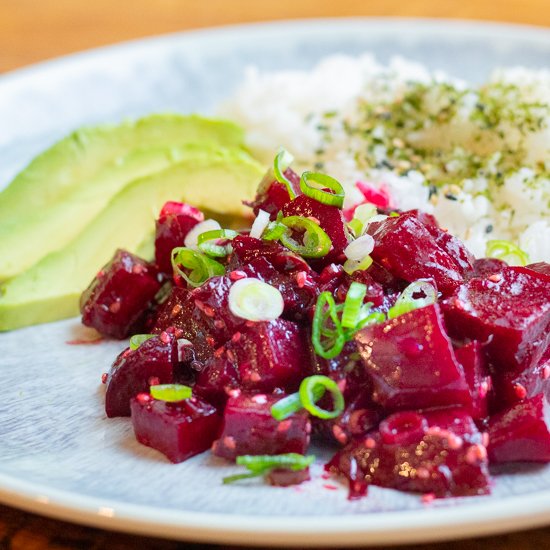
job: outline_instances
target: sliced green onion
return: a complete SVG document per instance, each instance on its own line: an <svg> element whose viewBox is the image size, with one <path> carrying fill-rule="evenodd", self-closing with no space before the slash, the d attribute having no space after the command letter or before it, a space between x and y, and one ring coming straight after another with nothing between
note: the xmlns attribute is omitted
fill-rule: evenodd
<svg viewBox="0 0 550 550"><path fill-rule="evenodd" d="M252 238L261 239L263 234L270 222L270 214L264 210L260 209L251 227L249 235Z"/></svg>
<svg viewBox="0 0 550 550"><path fill-rule="evenodd" d="M337 417L344 411L345 403L343 395L336 382L326 376L320 375L315 375L305 378L302 382L299 389L300 398L303 406L312 415L322 419L332 419ZM322 386L332 394L333 402L334 407L332 411L328 411L317 406L316 401L316 388Z"/></svg>
<svg viewBox="0 0 550 550"><path fill-rule="evenodd" d="M274 159L273 172L275 177L278 182L283 183L286 187L289 194L290 199L294 199L296 195L293 189L292 183L284 174L284 172L290 165L293 162L294 158L289 152L282 148L278 153Z"/></svg>
<svg viewBox="0 0 550 550"><path fill-rule="evenodd" d="M220 276L225 274L225 267L218 262L192 249L184 247L180 247L172 249L171 261L174 272L180 276L191 286L198 287L211 277L216 276ZM184 271L179 267L180 265L189 270L189 274Z"/></svg>
<svg viewBox="0 0 550 550"><path fill-rule="evenodd" d="M303 236L303 244L301 244L293 238L290 231L285 231L280 237L280 242L285 246L294 252L306 258L318 258L326 256L330 250L332 245L331 240L323 229L315 222L307 218L300 216L290 216L282 219L281 223L291 230L300 231L304 231Z"/></svg>
<svg viewBox="0 0 550 550"><path fill-rule="evenodd" d="M150 394L155 399L167 402L178 402L190 398L192 395L192 388L188 386L179 384L162 384L157 385L150 386Z"/></svg>
<svg viewBox="0 0 550 550"><path fill-rule="evenodd" d="M373 238L370 234L366 234L357 238L348 244L346 248L344 249L344 253L349 260L356 261L361 261L369 255L373 251L375 243Z"/></svg>
<svg viewBox="0 0 550 550"><path fill-rule="evenodd" d="M350 286L345 299L341 323L344 328L355 328L358 322L364 297L365 297L367 288L366 285L357 282L353 282Z"/></svg>
<svg viewBox="0 0 550 550"><path fill-rule="evenodd" d="M373 217L377 215L377 210L374 205L369 203L365 203L357 206L354 212L354 216L350 223L348 224L351 228L353 232L355 237L360 237L363 233L367 225L367 222Z"/></svg>
<svg viewBox="0 0 550 550"><path fill-rule="evenodd" d="M224 477L223 484L229 484L242 479L257 477L267 474L270 470L281 468L296 471L303 470L309 467L315 460L315 455L310 455L306 456L296 453L289 453L278 455L243 455L237 457L236 463L245 467L250 472Z"/></svg>
<svg viewBox="0 0 550 550"><path fill-rule="evenodd" d="M315 350L318 355L326 359L332 359L341 353L345 343L345 336L338 315L334 299L330 292L326 291L320 294L317 300L312 327L312 342ZM326 323L330 317L335 328L327 330ZM329 336L329 341L323 343L323 336ZM325 307L329 308L325 313Z"/></svg>
<svg viewBox="0 0 550 550"><path fill-rule="evenodd" d="M527 253L511 242L504 240L488 240L486 247L486 256L499 259L505 261L510 265L519 265L523 266L529 264L529 257Z"/></svg>
<svg viewBox="0 0 550 550"><path fill-rule="evenodd" d="M334 178L325 174L306 171L302 175L300 181L300 190L306 195L321 203L342 208L344 203L345 193L341 184ZM334 192L327 192L322 188L327 188Z"/></svg>
<svg viewBox="0 0 550 550"><path fill-rule="evenodd" d="M283 313L284 307L284 301L280 291L276 288L256 278L248 277L236 281L232 286L229 293L229 309L235 316L252 321L268 321L276 319Z"/></svg>
<svg viewBox="0 0 550 550"><path fill-rule="evenodd" d="M148 339L152 338L157 335L151 334L136 334L131 337L129 342L129 346L131 350L135 350L139 348L141 344L148 340Z"/></svg>
<svg viewBox="0 0 550 550"><path fill-rule="evenodd" d="M437 292L433 285L427 281L415 281L405 288L405 289L398 298L393 307L388 310L388 318L392 319L409 312L436 303L437 301ZM413 294L421 293L425 296L421 298L414 298Z"/></svg>
<svg viewBox="0 0 550 550"><path fill-rule="evenodd" d="M281 421L286 419L304 408L298 391L285 397L276 402L271 408L271 416L278 421ZM316 402L324 395L326 390L324 386L318 386L314 388Z"/></svg>
<svg viewBox="0 0 550 550"><path fill-rule="evenodd" d="M358 330L370 325L382 323L386 320L386 316L381 312L372 312L358 322L357 329Z"/></svg>
<svg viewBox="0 0 550 550"><path fill-rule="evenodd" d="M231 246L228 244L224 245L220 245L213 242L221 239L230 240L237 236L239 232L227 229L216 229L204 232L199 235L197 241L198 249L202 252L213 257L226 257L231 251Z"/></svg>
<svg viewBox="0 0 550 550"><path fill-rule="evenodd" d="M262 236L262 239L267 240L279 240L282 235L287 231L287 227L282 223L277 221L274 221L269 223L265 231Z"/></svg>
<svg viewBox="0 0 550 550"><path fill-rule="evenodd" d="M198 239L201 234L212 230L221 229L220 224L216 220L212 219L206 219L193 227L187 234L184 240L184 247L190 248L194 250L198 250Z"/></svg>
<svg viewBox="0 0 550 550"><path fill-rule="evenodd" d="M361 260L351 260L349 259L344 262L343 267L344 271L350 275L359 270L366 270L372 265L373 261L372 257L368 255Z"/></svg>

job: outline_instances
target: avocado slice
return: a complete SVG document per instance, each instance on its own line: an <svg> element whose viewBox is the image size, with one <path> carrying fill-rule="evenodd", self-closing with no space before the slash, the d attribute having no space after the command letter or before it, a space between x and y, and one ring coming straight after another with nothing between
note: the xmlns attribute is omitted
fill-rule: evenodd
<svg viewBox="0 0 550 550"><path fill-rule="evenodd" d="M60 249L72 240L118 191L134 179L152 174L180 160L185 155L202 147L208 150L218 147L242 147L243 131L233 123L195 116L169 115L152 115L134 122L125 122L117 126L102 126L78 130L56 144L33 160L0 195L0 282L14 276L38 261L51 251Z"/></svg>
<svg viewBox="0 0 550 550"><path fill-rule="evenodd" d="M264 172L264 168L245 153L237 150L220 150L208 157L204 156L190 157L152 176L137 180L120 191L98 215L92 220L80 235L63 249L50 254L26 271L10 280L0 287L0 330L8 330L39 323L47 322L77 315L79 311L79 297L96 273L112 256L116 248L124 248L130 251L136 251L154 230L154 219L166 200L182 200L200 208L205 207L212 211L243 217L247 212L240 199L253 197L256 187Z"/></svg>

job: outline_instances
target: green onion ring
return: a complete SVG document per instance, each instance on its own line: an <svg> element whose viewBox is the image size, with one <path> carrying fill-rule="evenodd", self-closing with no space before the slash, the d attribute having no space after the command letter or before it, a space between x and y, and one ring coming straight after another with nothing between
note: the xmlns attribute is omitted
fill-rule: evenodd
<svg viewBox="0 0 550 550"><path fill-rule="evenodd" d="M171 255L172 266L175 273L183 278L190 286L197 287L201 285L211 277L225 274L225 267L218 262L192 249L184 247L173 248ZM191 271L188 275L178 266L181 265Z"/></svg>
<svg viewBox="0 0 550 550"><path fill-rule="evenodd" d="M284 174L284 172L290 165L294 159L292 155L287 151L285 149L281 149L276 156L274 160L273 171L275 177L278 182L282 183L286 186L289 196L292 201L296 196L292 184Z"/></svg>
<svg viewBox="0 0 550 550"><path fill-rule="evenodd" d="M291 232L287 230L279 238L281 243L292 251L306 258L318 258L326 256L330 250L332 245L331 241L326 232L315 222L307 218L300 216L290 216L282 219L281 223L291 230L301 230L305 231L303 238L303 244L298 243L291 235Z"/></svg>
<svg viewBox="0 0 550 550"><path fill-rule="evenodd" d="M192 395L192 388L188 386L180 384L161 384L157 385L150 386L150 394L155 399L167 402L178 402L191 397Z"/></svg>
<svg viewBox="0 0 550 550"><path fill-rule="evenodd" d="M489 240L486 245L486 256L506 261L510 265L519 265L524 266L529 263L529 258L528 254L510 241L502 240Z"/></svg>
<svg viewBox="0 0 550 550"><path fill-rule="evenodd" d="M332 359L341 353L345 343L345 339L344 332L339 319L334 299L330 292L326 291L320 294L317 300L312 327L312 343L317 354L326 359ZM332 346L327 349L322 345L321 338L323 329L325 322L330 317L334 325L334 341ZM328 316L324 310L325 306L328 306Z"/></svg>
<svg viewBox="0 0 550 550"><path fill-rule="evenodd" d="M313 199L321 203L342 208L344 203L345 193L341 184L334 178L325 174L307 171L302 174L300 181L300 188L303 193ZM328 192L315 186L315 185L329 189L334 192Z"/></svg>
<svg viewBox="0 0 550 550"><path fill-rule="evenodd" d="M362 304L365 296L367 288L366 285L353 281L346 295L341 323L343 328L355 328L358 322Z"/></svg>
<svg viewBox="0 0 550 550"><path fill-rule="evenodd" d="M262 240L279 240L282 235L287 231L287 227L283 224L277 221L274 221L269 223L267 227L262 236Z"/></svg>
<svg viewBox="0 0 550 550"><path fill-rule="evenodd" d="M303 409L303 405L301 401L299 392L296 392L285 397L276 402L271 408L271 415L275 420L280 421L287 419L295 413ZM316 402L324 395L326 390L321 385L314 388Z"/></svg>
<svg viewBox="0 0 550 550"><path fill-rule="evenodd" d="M227 244L225 245L221 245L211 242L220 239L230 240L237 236L239 232L227 229L216 229L214 230L210 230L200 234L197 241L197 245L200 251L212 257L226 257L231 251L231 246Z"/></svg>
<svg viewBox="0 0 550 550"><path fill-rule="evenodd" d="M343 395L336 382L326 376L320 375L316 375L305 378L302 382L299 389L299 393L302 404L307 411L314 416L323 419L332 419L337 417L344 411L345 403ZM315 389L319 386L323 387L332 394L334 404L334 408L331 412L321 408L316 405L316 394Z"/></svg>
<svg viewBox="0 0 550 550"><path fill-rule="evenodd" d="M427 281L416 281L407 286L395 302L394 306L389 309L388 314L388 319L392 319L409 312L433 304L437 302L437 292L433 285ZM426 297L424 298L414 298L413 295L420 292L424 293Z"/></svg>

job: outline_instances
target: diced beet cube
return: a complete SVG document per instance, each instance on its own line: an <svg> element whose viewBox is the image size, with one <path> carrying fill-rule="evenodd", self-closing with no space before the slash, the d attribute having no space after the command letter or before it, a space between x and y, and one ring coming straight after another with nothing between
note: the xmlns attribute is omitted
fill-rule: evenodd
<svg viewBox="0 0 550 550"><path fill-rule="evenodd" d="M478 341L474 341L454 350L457 361L462 365L472 398L472 405L470 413L475 420L479 420L488 416L489 393L492 387L492 383L487 366L481 343Z"/></svg>
<svg viewBox="0 0 550 550"><path fill-rule="evenodd" d="M305 454L309 445L311 426L307 413L303 410L280 422L274 419L271 414L271 406L284 396L268 396L264 394L248 395L243 393L229 399L225 407L223 432L220 437L212 446L212 452L216 455L231 460L241 455L273 455L289 453Z"/></svg>
<svg viewBox="0 0 550 550"><path fill-rule="evenodd" d="M408 212L414 214L425 226L435 240L438 246L446 252L452 258L457 262L461 269L463 274L472 270L475 260L474 256L465 246L461 240L451 235L448 231L442 230L434 217L418 210L413 210Z"/></svg>
<svg viewBox="0 0 550 550"><path fill-rule="evenodd" d="M488 431L489 437L488 451L491 462L497 463L522 461L537 462L550 462L550 405L547 398L541 393L531 398L518 403L506 410L490 418Z"/></svg>
<svg viewBox="0 0 550 550"><path fill-rule="evenodd" d="M424 224L419 220L413 211L402 214L397 217L390 217L382 221L369 224L368 232L376 242L371 257L389 271L396 277L412 282L424 278L432 278L440 291L444 294L449 294L463 281L465 270L464 264L465 260L462 253L460 259L455 258L454 254L458 245L444 236L434 237L433 232L438 229Z"/></svg>
<svg viewBox="0 0 550 550"><path fill-rule="evenodd" d="M166 330L167 326L174 326L181 330L182 337L191 341L194 345L197 360L204 362L212 355L213 351L230 339L233 334L246 326L247 320L232 315L228 303L229 291L233 283L229 277L212 277L201 286L191 291L173 290L171 296L161 309L153 331L158 332Z"/></svg>
<svg viewBox="0 0 550 550"><path fill-rule="evenodd" d="M393 414L382 422L378 430L371 432L361 439L353 442L337 453L327 466L333 473L342 474L350 480L350 490L354 492L363 485L375 485L405 491L428 493L438 497L453 496L482 495L490 493L487 453L480 434L470 416L461 409L443 409L420 413L413 411L405 411Z"/></svg>
<svg viewBox="0 0 550 550"><path fill-rule="evenodd" d="M216 351L213 357L198 376L196 391L205 396L218 402L229 389L234 388L271 393L274 389L279 388L289 391L297 390L308 362L307 349L304 333L298 324L277 318L275 321L253 323L233 335L232 339L223 347Z"/></svg>
<svg viewBox="0 0 550 550"><path fill-rule="evenodd" d="M105 400L105 408L107 417L130 416L130 399L139 393L148 392L151 385L173 383L175 370L178 360L177 339L171 334L164 332L160 336L156 336L145 341L135 350L126 349L117 357L110 370L107 377L107 386Z"/></svg>
<svg viewBox="0 0 550 550"><path fill-rule="evenodd" d="M486 343L484 348L495 368L493 373L495 385L500 374L508 372L521 373L533 367L541 357L550 341L550 281L546 280L545 276L525 268L509 267L500 273L485 279L473 278L457 289L456 293L442 303L442 308L450 335L456 338L472 338Z"/></svg>
<svg viewBox="0 0 550 550"><path fill-rule="evenodd" d="M330 264L321 273L319 277L320 286L318 292L329 291L333 295L337 303L343 303L345 299L352 282L357 282L366 285L366 294L364 300L365 303L370 302L376 307L382 305L384 298L384 290L381 284L377 283L370 275L368 271L360 270L356 271L350 275L345 272L342 265Z"/></svg>
<svg viewBox="0 0 550 550"><path fill-rule="evenodd" d="M132 422L137 440L141 443L157 450L164 454L172 463L179 463L209 449L212 443L219 435L222 419L214 407L205 401L195 396L178 402L167 402L155 399L147 393L142 393L131 400L131 412Z"/></svg>
<svg viewBox="0 0 550 550"><path fill-rule="evenodd" d="M161 285L158 278L156 269L143 260L126 251L119 249L109 263L102 268L80 298L80 310L82 314L82 324L94 328L103 335L121 339L126 337L132 333L139 332L148 310Z"/></svg>
<svg viewBox="0 0 550 550"><path fill-rule="evenodd" d="M388 411L456 405L471 406L471 396L462 368L455 358L451 343L445 331L438 304L425 307L415 310L380 324L367 327L359 332L355 337L363 363L374 384L374 400Z"/></svg>
<svg viewBox="0 0 550 550"><path fill-rule="evenodd" d="M473 271L467 274L467 278L479 277L480 278L485 278L496 275L500 273L509 266L508 264L502 260L494 258L482 258L480 259L476 259L473 264Z"/></svg>
<svg viewBox="0 0 550 550"><path fill-rule="evenodd" d="M318 286L314 277L316 273L309 271L279 272L265 257L260 257L253 260L242 268L242 272L251 277L257 278L277 288L281 293L284 303L284 317L293 320L301 321L307 318L308 314L315 303L319 292Z"/></svg>
<svg viewBox="0 0 550 550"><path fill-rule="evenodd" d="M530 264L526 266L524 266L528 269L532 270L550 277L550 264L546 262L539 262L537 263Z"/></svg>
<svg viewBox="0 0 550 550"><path fill-rule="evenodd" d="M312 270L305 260L301 257L275 241L266 241L254 238L247 235L239 235L231 241L233 251L228 268L230 270L241 270L258 258L263 258L273 265L276 270L280 272L285 272L304 271L311 275Z"/></svg>
<svg viewBox="0 0 550 550"><path fill-rule="evenodd" d="M550 400L550 346L548 346L541 359L537 362L535 366L526 370L519 374L515 373L505 373L499 372L495 379L495 391L496 395L493 404L493 412L497 412L524 399L533 397L540 393L545 394Z"/></svg>
<svg viewBox="0 0 550 550"><path fill-rule="evenodd" d="M284 206L283 213L285 217L292 216L298 216L317 219L320 226L327 234L331 241L332 245L330 252L323 258L310 261L311 265L322 268L329 263L343 259L343 252L349 242L349 237L342 211L338 207L323 204L313 199L306 195L300 195Z"/></svg>
<svg viewBox="0 0 550 550"><path fill-rule="evenodd" d="M270 169L263 179L258 188L254 202L246 203L252 208L256 217L260 209L269 213L272 220L276 218L277 214L290 200L290 196L285 185L274 179L272 171ZM291 182L294 193L297 195L301 194L300 185L300 176L289 168L283 172L287 179Z"/></svg>
<svg viewBox="0 0 550 550"><path fill-rule="evenodd" d="M204 221L204 216L202 212L188 204L170 201L165 204L160 213L159 218L156 222L155 253L155 261L160 271L168 274L172 274L171 255L171 251L176 247L180 247L184 246L184 241L189 231L200 222Z"/></svg>

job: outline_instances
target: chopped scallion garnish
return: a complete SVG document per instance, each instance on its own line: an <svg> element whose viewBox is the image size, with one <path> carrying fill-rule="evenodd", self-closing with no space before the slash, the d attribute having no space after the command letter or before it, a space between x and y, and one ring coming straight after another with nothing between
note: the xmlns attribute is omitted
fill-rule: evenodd
<svg viewBox="0 0 550 550"><path fill-rule="evenodd" d="M511 265L519 265L523 266L529 264L529 258L528 254L510 241L502 240L488 240L486 247L486 256L499 259L504 261Z"/></svg>
<svg viewBox="0 0 550 550"><path fill-rule="evenodd" d="M256 278L248 277L236 281L232 286L229 293L229 309L235 316L256 322L259 321L270 321L278 318L283 313L284 307L284 301L280 291L276 288Z"/></svg>
<svg viewBox="0 0 550 550"><path fill-rule="evenodd" d="M131 350L135 350L139 348L143 342L144 342L155 336L154 334L134 334L130 339L129 343L129 347Z"/></svg>
<svg viewBox="0 0 550 550"><path fill-rule="evenodd" d="M388 318L392 319L409 312L436 303L437 301L437 292L434 286L429 281L415 281L405 288L405 289L398 298L393 307L388 310ZM418 298L417 294L423 295Z"/></svg>
<svg viewBox="0 0 550 550"><path fill-rule="evenodd" d="M185 247L173 248L171 256L172 266L175 273L183 278L190 286L197 287L203 284L205 281L214 276L220 276L225 274L225 269L223 265L199 252ZM188 271L188 272L181 270L180 265Z"/></svg>
<svg viewBox="0 0 550 550"><path fill-rule="evenodd" d="M158 384L150 387L150 394L155 399L167 402L178 402L190 398L192 395L192 390L189 386L178 384Z"/></svg>
<svg viewBox="0 0 550 550"><path fill-rule="evenodd" d="M315 350L318 355L326 359L332 359L341 353L345 343L345 338L342 326L339 319L334 299L330 292L326 291L319 295L315 309L312 327L312 342ZM332 322L332 327L325 326L329 320Z"/></svg>
<svg viewBox="0 0 550 550"><path fill-rule="evenodd" d="M308 468L315 460L315 455L310 455L306 456L296 453L288 453L277 455L244 455L236 457L236 464L244 466L248 471L247 473L228 476L223 479L223 484L229 484L239 480L262 476L274 469L285 469L293 471L299 471Z"/></svg>
<svg viewBox="0 0 550 550"><path fill-rule="evenodd" d="M216 229L201 233L198 237L197 244L200 251L212 257L226 257L231 251L231 246L228 244L220 245L213 241L223 240L231 240L239 234L235 231L226 229Z"/></svg>
<svg viewBox="0 0 550 550"><path fill-rule="evenodd" d="M373 261L372 256L368 255L361 260L353 260L349 259L344 262L343 267L344 271L350 275L354 273L355 271L366 270L372 265Z"/></svg>
<svg viewBox="0 0 550 550"><path fill-rule="evenodd" d="M281 149L276 156L274 160L273 171L275 177L278 182L283 183L286 187L289 194L291 200L295 198L296 194L293 189L292 182L285 176L284 171L287 170L291 163L293 162L294 158L289 152L284 149Z"/></svg>
<svg viewBox="0 0 550 550"><path fill-rule="evenodd" d="M282 244L294 252L306 258L318 258L326 256L330 250L332 245L331 241L326 232L316 223L312 220L301 216L290 216L282 219L281 222L287 229L279 238ZM303 232L302 239L302 244L293 238L292 231Z"/></svg>
<svg viewBox="0 0 550 550"><path fill-rule="evenodd" d="M343 395L336 382L328 377L321 375L315 375L305 378L302 382L299 389L300 400L304 408L313 416L323 419L332 419L337 417L344 411L345 403ZM318 400L317 396L318 388L323 388L331 393L333 401L333 410L329 411L319 407L316 403Z"/></svg>
<svg viewBox="0 0 550 550"><path fill-rule="evenodd" d="M367 288L366 285L357 282L353 282L350 286L345 299L341 322L342 326L345 328L355 328L359 320L364 297L365 297Z"/></svg>
<svg viewBox="0 0 550 550"><path fill-rule="evenodd" d="M302 175L300 181L300 190L306 195L321 203L342 208L344 203L345 193L341 184L334 178L325 174L306 171ZM327 187L331 192L326 192Z"/></svg>

